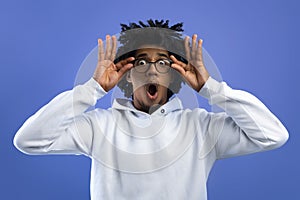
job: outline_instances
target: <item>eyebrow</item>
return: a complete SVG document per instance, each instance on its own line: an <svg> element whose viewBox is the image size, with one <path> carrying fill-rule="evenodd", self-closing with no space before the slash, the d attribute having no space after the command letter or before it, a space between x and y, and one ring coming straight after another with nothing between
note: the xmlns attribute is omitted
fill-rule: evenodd
<svg viewBox="0 0 300 200"><path fill-rule="evenodd" d="M147 57L147 53L142 53L138 55L137 58L146 57ZM168 55L167 55L163 53L158 53L156 54L160 57L164 57L168 58Z"/></svg>

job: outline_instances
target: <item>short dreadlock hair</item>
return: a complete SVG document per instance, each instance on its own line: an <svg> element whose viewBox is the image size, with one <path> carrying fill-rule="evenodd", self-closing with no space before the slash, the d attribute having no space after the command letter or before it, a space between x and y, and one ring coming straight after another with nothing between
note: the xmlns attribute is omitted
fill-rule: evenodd
<svg viewBox="0 0 300 200"><path fill-rule="evenodd" d="M169 55L173 55L179 60L186 63L185 54L184 41L182 37L183 28L182 30L183 23L179 23L169 26L169 20L163 21L165 20L155 20L149 19L146 24L140 20L138 23L121 24L121 33L119 39L120 45L121 45L118 49L116 57L114 64L129 57L134 57L138 49L145 45L152 45L157 46L168 51ZM181 76L176 72L174 74L174 82L168 87L168 100L174 93L178 93L181 88L181 83L184 82ZM132 84L127 81L125 76L119 81L118 86L124 93L125 97L129 98L133 93L133 89Z"/></svg>

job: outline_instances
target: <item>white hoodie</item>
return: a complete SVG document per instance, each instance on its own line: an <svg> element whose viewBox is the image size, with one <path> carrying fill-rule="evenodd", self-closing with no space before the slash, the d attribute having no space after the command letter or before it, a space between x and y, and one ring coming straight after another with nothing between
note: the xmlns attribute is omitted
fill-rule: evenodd
<svg viewBox="0 0 300 200"><path fill-rule="evenodd" d="M61 93L27 120L17 133L14 139L15 146L21 151L28 154L84 154L92 159L91 178L91 199L96 200L102 199L109 200L129 199L156 200L162 199L179 200L187 199L207 200L206 184L208 175L216 159L224 158L268 150L279 147L288 140L288 132L278 119L254 96L246 92L232 89L224 82L220 83L210 77L198 94L208 99L210 104L220 106L226 112L212 113L200 108L191 110L182 108L180 98L174 97L150 115L135 109L129 100L121 99L116 99L110 109L97 109L87 112L88 108L96 104L97 100L107 94L95 80L91 79L83 85L77 86L72 90Z"/></svg>

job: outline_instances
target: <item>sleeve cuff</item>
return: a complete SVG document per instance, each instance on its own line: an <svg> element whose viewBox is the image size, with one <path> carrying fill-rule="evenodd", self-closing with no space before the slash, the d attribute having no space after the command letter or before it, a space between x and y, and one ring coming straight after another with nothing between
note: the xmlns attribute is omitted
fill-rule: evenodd
<svg viewBox="0 0 300 200"><path fill-rule="evenodd" d="M219 93L220 90L222 86L222 83L218 82L218 81L211 77L208 78L208 79L200 90L199 93L202 96L207 99L210 99L213 94Z"/></svg>
<svg viewBox="0 0 300 200"><path fill-rule="evenodd" d="M101 87L101 85L93 78L90 79L83 85L86 86L94 91L94 96L98 99L99 99L108 93Z"/></svg>
<svg viewBox="0 0 300 200"><path fill-rule="evenodd" d="M220 82L211 77L209 77L209 78L199 92L200 95L208 100L208 103L211 105L218 104L227 100L227 94L231 88L227 86L228 85L224 82Z"/></svg>

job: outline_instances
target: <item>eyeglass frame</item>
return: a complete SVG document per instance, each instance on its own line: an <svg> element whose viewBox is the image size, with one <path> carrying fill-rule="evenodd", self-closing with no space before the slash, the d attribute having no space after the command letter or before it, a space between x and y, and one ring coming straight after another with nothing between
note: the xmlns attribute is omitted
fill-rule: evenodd
<svg viewBox="0 0 300 200"><path fill-rule="evenodd" d="M134 69L139 73L144 73L148 71L152 63L153 64L154 64L156 71L162 74L165 74L169 72L171 68L171 66L174 62L170 59L164 58L159 59L154 62L148 61L148 60L144 58L140 58L138 59L137 59L133 61L132 62L133 66L134 64L134 68L132 69ZM156 64L160 61L167 61L171 64L168 66L168 70L165 72L160 72L158 69L157 65ZM141 71L136 70L136 66L137 67L140 65L135 66L135 62L136 63L141 60L145 60L146 61L146 65L148 65L145 71L141 72Z"/></svg>

